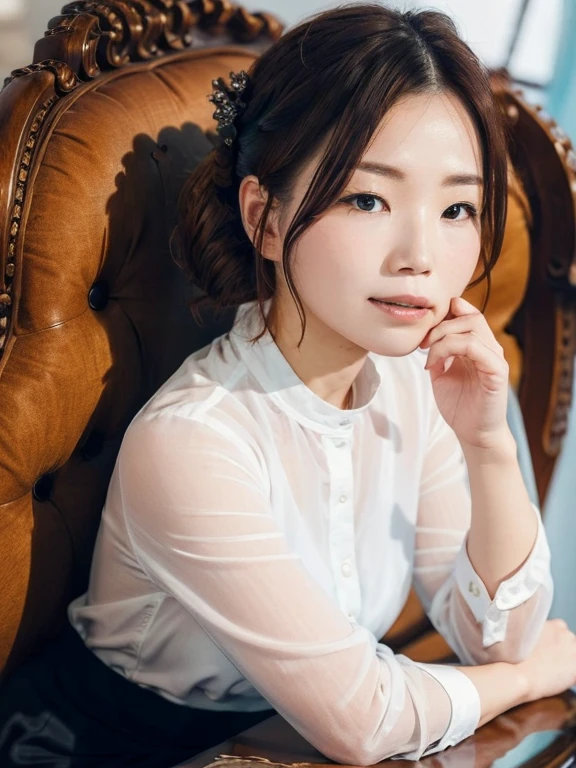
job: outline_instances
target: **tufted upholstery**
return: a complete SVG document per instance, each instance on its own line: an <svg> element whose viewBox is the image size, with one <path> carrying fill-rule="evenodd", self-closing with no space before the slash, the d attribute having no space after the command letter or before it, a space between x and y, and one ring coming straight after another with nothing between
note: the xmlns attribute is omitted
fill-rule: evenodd
<svg viewBox="0 0 576 768"><path fill-rule="evenodd" d="M178 191L186 175L212 146L204 133L213 127L207 96L213 76L248 67L260 48L281 32L279 25L266 15L250 15L226 2L151 0L141 3L71 2L35 50L36 65L17 72L0 95L0 665L8 671L61 626L68 601L86 588L92 549L108 482L123 433L138 408L189 354L229 326L231 317L208 318L203 328L193 322L186 305L187 287L170 257L168 245ZM526 208L518 205L499 301L508 307L501 322L502 332L524 299L524 281L536 257L530 247ZM413 605L395 630L396 643L407 640L406 627L414 628ZM507 281L517 289L514 299L507 303ZM516 352L518 380L522 361Z"/></svg>
<svg viewBox="0 0 576 768"><path fill-rule="evenodd" d="M0 303L10 321L0 366L0 669L14 646L13 665L38 641L57 632L67 601L86 586L92 548L108 481L125 427L136 411L187 356L226 328L231 318L210 319L204 328L193 322L186 303L187 288L168 251L177 191L185 176L211 147L205 133L213 124L207 96L214 75L249 67L257 52L240 46L196 50L116 69L60 95L56 75L46 67L18 77L8 84L0 98L0 129L5 154L1 180L4 208L8 191L18 209L7 234L14 256L6 260L7 242L3 250L2 273L14 271L8 305ZM13 164L23 151L29 153L25 163Z"/></svg>

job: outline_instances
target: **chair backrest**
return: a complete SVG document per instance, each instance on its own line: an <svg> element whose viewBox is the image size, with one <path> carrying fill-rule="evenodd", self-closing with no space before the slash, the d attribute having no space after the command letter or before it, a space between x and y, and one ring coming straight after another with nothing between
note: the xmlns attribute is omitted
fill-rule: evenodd
<svg viewBox="0 0 576 768"><path fill-rule="evenodd" d="M568 136L542 108L528 103L519 89L515 88L506 72L494 72L492 78L492 86L509 129L511 163L529 206L528 218L530 264L526 291L522 302L506 328L519 342L522 358L518 389L540 500L543 505L553 472L566 432L571 405L576 347L576 152ZM510 273L507 279L501 271L496 279L507 282L513 292L514 280L521 277Z"/></svg>
<svg viewBox="0 0 576 768"><path fill-rule="evenodd" d="M212 78L248 67L261 49L281 34L281 25L269 14L252 14L224 0L76 0L51 22L46 36L37 43L33 65L15 72L0 95L0 667L10 671L33 649L60 629L69 600L86 588L93 544L110 476L124 430L138 408L190 353L230 326L230 316L198 326L188 312L184 279L170 258L168 243L174 220L176 198L185 177L212 146L206 133L213 130L212 107L207 100ZM524 382L554 382L530 428L537 439L550 429L550 402L560 401L564 385L552 371L576 334L558 330L558 318L573 317L571 304L559 305L546 280L546 269L566 270L571 239L559 243L547 222L529 233L527 220L555 216L552 202L544 210L540 195L530 192L530 218L520 206L514 225L523 236L510 238L510 268L499 274L517 289L507 308L510 318L522 302L520 393ZM531 306L542 306L546 314L544 339L531 320ZM550 347L545 369L540 367L532 338ZM409 608L400 623L420 626ZM527 394L522 403L530 426L532 402ZM532 159L519 153L520 176ZM530 272L528 294L517 288ZM562 165L556 174L566 182L566 170ZM538 286L548 291L543 305Z"/></svg>
<svg viewBox="0 0 576 768"><path fill-rule="evenodd" d="M259 51L281 33L281 25L269 15L252 15L225 2L79 2L69 5L35 48L35 64L12 74L0 96L0 540L0 667L14 665L41 641L59 631L69 599L86 588L92 549L111 472L124 430L137 410L188 355L229 327L230 316L198 326L189 312L184 277L171 259L168 246L178 192L183 180L212 146L205 133L215 127L208 97L212 78L249 67Z"/></svg>

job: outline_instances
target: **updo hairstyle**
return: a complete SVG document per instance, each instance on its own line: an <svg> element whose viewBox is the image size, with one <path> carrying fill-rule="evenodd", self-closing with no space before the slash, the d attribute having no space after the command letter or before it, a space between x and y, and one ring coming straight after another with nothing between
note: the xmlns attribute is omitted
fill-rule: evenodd
<svg viewBox="0 0 576 768"><path fill-rule="evenodd" d="M237 136L230 148L223 143L205 158L186 181L179 202L179 219L174 235L176 258L203 294L201 300L223 310L257 299L261 304L275 294L275 263L262 257L263 232L273 203L283 206L290 200L295 180L314 154L323 146L321 158L311 183L289 226L283 244L282 266L288 287L295 299L302 319L304 314L290 271L290 255L297 240L318 217L334 204L346 186L385 114L401 99L411 95L447 91L458 97L475 125L481 149L484 182L481 221L483 272L475 283L490 275L502 245L506 213L507 185L507 154L503 124L483 65L459 36L451 19L442 13L429 11L403 13L378 4L353 3L319 14L290 30L258 58L249 72L249 83L243 98L248 105L235 121ZM252 244L240 217L238 193L242 178L254 174L269 195Z"/></svg>

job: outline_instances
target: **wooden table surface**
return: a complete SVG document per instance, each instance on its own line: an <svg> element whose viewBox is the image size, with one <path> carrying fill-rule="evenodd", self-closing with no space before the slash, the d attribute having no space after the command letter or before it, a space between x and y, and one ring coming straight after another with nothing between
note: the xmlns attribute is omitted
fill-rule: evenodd
<svg viewBox="0 0 576 768"><path fill-rule="evenodd" d="M576 694L568 692L563 695L546 699L513 709L489 723L464 742L439 754L429 756L418 763L400 760L386 760L378 765L399 768L414 768L418 766L429 768L489 768L497 760L508 754L506 767L519 766L534 768L567 768L576 762ZM223 754L242 759L229 768L256 768L262 763L245 759L252 757L280 763L304 763L314 765L325 764L330 762L305 741L284 719L277 715L181 764L178 768L203 768ZM220 768L228 768L226 760L218 760Z"/></svg>

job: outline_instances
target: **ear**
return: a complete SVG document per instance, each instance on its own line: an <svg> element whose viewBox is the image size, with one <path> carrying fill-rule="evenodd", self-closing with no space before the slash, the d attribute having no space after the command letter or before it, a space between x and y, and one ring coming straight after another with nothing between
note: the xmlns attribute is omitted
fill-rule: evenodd
<svg viewBox="0 0 576 768"><path fill-rule="evenodd" d="M239 202L243 225L248 236L254 245L256 237L256 230L268 199L268 193L260 184L256 176L251 175L242 179L239 190ZM278 225L278 206L273 204L266 223L262 245L262 257L278 262L282 259L282 243Z"/></svg>

